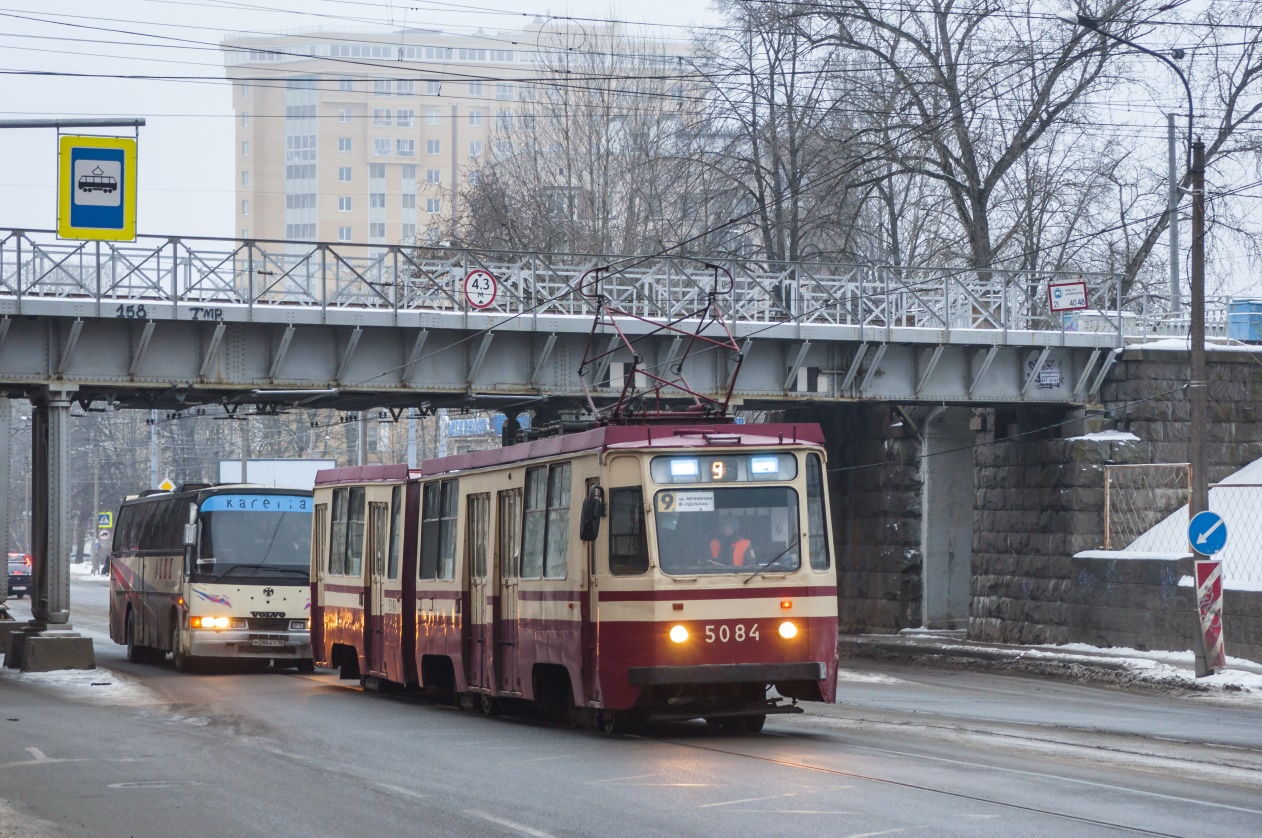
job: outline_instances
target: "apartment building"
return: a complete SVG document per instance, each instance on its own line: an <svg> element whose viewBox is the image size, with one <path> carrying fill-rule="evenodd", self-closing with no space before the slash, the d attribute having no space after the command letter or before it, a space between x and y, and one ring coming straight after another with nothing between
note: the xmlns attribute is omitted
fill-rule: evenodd
<svg viewBox="0 0 1262 838"><path fill-rule="evenodd" d="M393 244L433 241L443 220L455 213L456 187L488 147L495 121L509 119L536 95L538 23L523 31L465 36L415 28L370 32L325 29L271 36L232 36L222 42L227 75L231 81L236 128L236 230L242 238Z"/></svg>

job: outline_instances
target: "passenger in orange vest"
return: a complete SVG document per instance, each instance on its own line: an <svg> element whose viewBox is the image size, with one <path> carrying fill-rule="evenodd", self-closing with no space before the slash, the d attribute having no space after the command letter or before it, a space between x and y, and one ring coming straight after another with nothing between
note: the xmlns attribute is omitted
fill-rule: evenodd
<svg viewBox="0 0 1262 838"><path fill-rule="evenodd" d="M740 536L737 524L734 518L724 518L720 526L721 536L710 541L711 555L713 559L739 567L744 565L747 558L751 563L755 559L750 540Z"/></svg>

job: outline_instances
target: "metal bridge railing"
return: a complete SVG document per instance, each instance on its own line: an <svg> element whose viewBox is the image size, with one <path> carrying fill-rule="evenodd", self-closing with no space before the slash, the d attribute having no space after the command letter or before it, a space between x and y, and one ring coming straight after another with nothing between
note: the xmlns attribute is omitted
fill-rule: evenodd
<svg viewBox="0 0 1262 838"><path fill-rule="evenodd" d="M591 255L525 254L403 246L142 236L130 244L57 241L50 231L0 230L0 297L87 299L104 303L151 302L454 312L472 311L461 290L465 274L477 267L494 273L500 290L486 314L591 315L591 302L577 292L583 274L604 264L601 289L618 307L644 317L669 318L701 307L713 283L714 269L695 259L668 257L645 259ZM1117 311L1121 277L1115 274L1030 272L809 263L782 264L737 260L716 261L733 276L734 290L718 303L735 320L750 323L798 322L884 329L901 328L1059 331L1063 328L1122 335L1157 334L1165 314L1141 301ZM1048 310L1047 283L1079 279L1086 282L1092 311L1064 322Z"/></svg>

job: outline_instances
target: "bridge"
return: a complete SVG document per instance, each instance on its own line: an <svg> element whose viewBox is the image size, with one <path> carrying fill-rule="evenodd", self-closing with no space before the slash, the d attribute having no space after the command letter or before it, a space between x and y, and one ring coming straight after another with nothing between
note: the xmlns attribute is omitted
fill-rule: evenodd
<svg viewBox="0 0 1262 838"><path fill-rule="evenodd" d="M1143 304L1127 304L1139 314L1116 313L1121 286L1118 275L902 268L814 263L774 264L735 260L524 254L400 246L145 236L126 244L57 241L51 230L0 230L0 395L34 402L32 528L37 568L34 613L40 623L66 623L70 542L67 436L70 404L177 410L199 404L304 404L311 407L470 406L492 408L534 398L545 412L580 403L584 387L577 374L597 307L579 291L583 276L601 267L601 293L629 316L620 325L649 369L668 369L681 363L683 337L654 331L645 321L683 318L706 302L719 272L730 274L733 288L715 301L728 318L744 359L733 402L748 407L775 407L815 401L876 401L965 406L1086 403L1092 401L1128 335L1152 333L1160 325ZM582 372L594 395L613 399L621 389L632 358L610 328L602 358ZM722 396L734 359L714 350L690 354L681 371L695 391ZM1084 281L1091 310L1068 321L1049 311L1048 284ZM463 292L465 277L477 268L496 277L495 297L475 307ZM7 403L0 412L0 437L9 438Z"/></svg>
<svg viewBox="0 0 1262 838"><path fill-rule="evenodd" d="M0 230L0 385L73 392L78 400L170 409L246 396L265 402L269 390L328 390L320 406L362 407L417 404L420 399L483 406L528 395L577 400L583 391L576 375L595 306L577 290L580 278L592 268L607 265L601 289L619 308L641 317L668 319L697 308L713 285L714 267L696 259L522 254L392 246L143 236L131 244L58 242L50 231ZM746 357L735 395L739 403L758 407L819 398L961 404L1089 402L1127 334L1150 334L1159 325L1156 316L1114 313L1121 283L1118 275L975 271L804 263L777 265L725 259L717 263L734 279L734 292L716 300L731 320ZM650 327L630 319L624 326L649 367L669 367L681 349L674 334L644 336ZM1084 280L1093 311L1065 322L1048 311L1048 283ZM728 360L709 354L690 359L685 375L697 391L718 393L725 387ZM631 357L616 351L585 375L595 391L618 392ZM497 294L485 309L472 306L461 291L464 277L473 269L489 270L498 280Z"/></svg>

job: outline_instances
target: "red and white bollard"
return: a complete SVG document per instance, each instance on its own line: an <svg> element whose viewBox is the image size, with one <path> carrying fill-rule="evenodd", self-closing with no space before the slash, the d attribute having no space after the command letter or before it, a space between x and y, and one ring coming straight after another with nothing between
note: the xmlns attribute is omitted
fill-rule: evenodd
<svg viewBox="0 0 1262 838"><path fill-rule="evenodd" d="M1225 667L1225 651L1221 617L1222 607L1222 575L1221 562L1216 560L1196 560L1195 567L1198 605L1204 648L1208 665L1215 669Z"/></svg>

